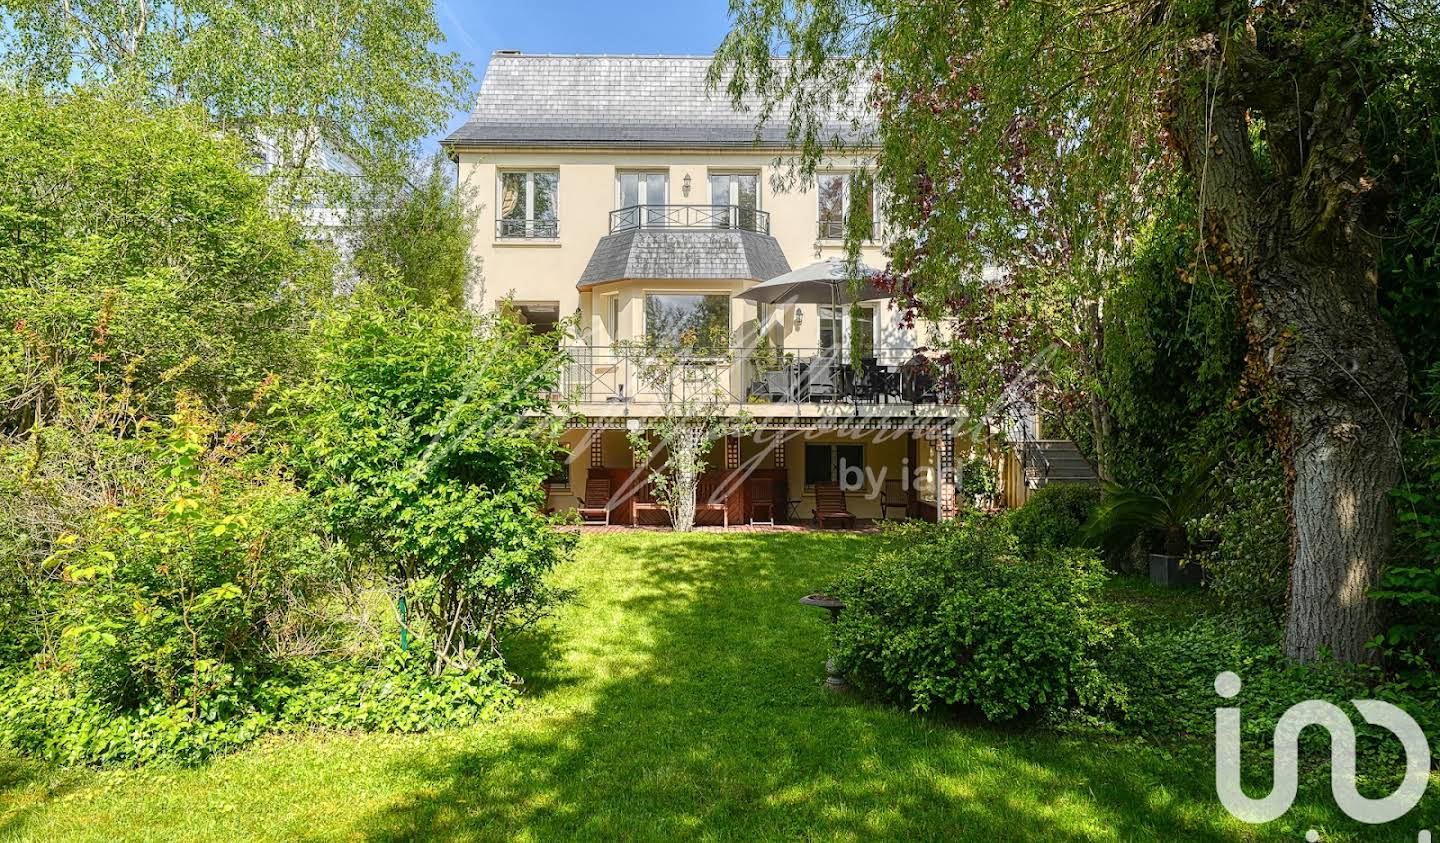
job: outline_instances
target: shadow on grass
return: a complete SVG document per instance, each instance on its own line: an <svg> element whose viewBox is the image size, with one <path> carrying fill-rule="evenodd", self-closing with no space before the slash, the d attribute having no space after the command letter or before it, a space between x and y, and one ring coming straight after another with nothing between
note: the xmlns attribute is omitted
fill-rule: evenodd
<svg viewBox="0 0 1440 843"><path fill-rule="evenodd" d="M30 800L30 804L23 804L27 790L32 790L52 770L41 763L6 754L0 754L0 839L7 838L20 826L27 816L40 803L38 799ZM45 791L46 798L65 795L73 788L67 783L52 783Z"/></svg>
<svg viewBox="0 0 1440 843"><path fill-rule="evenodd" d="M1256 831L1228 822L1214 797L1207 752L1184 758L1124 740L1069 739L1038 731L1009 732L927 718L827 693L819 687L827 642L822 612L797 605L801 595L827 586L834 571L858 550L865 538L808 534L702 536L626 535L588 545L586 565L604 565L602 592L582 593L554 627L517 652L517 668L531 678L532 700L543 704L577 683L593 685L585 703L557 713L543 724L447 757L411 760L431 786L382 812L358 818L354 834L373 839L639 839L728 838L1019 840L1251 839ZM603 660L585 677L560 665L563 653L581 647L613 652L624 668L611 670ZM599 617L643 616L644 630L622 630L583 619L592 613ZM1308 824L1266 827L1264 836L1300 840Z"/></svg>

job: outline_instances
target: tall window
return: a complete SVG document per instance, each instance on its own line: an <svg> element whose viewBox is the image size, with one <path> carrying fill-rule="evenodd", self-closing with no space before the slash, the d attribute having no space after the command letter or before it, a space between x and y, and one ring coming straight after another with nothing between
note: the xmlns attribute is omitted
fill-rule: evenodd
<svg viewBox="0 0 1440 843"><path fill-rule="evenodd" d="M860 357L875 357L875 333L876 307L872 305L861 305L858 323L851 322L849 305L834 306L822 305L819 309L820 320L819 327L821 348L828 350L838 348L848 357L850 348L858 348Z"/></svg>
<svg viewBox="0 0 1440 843"><path fill-rule="evenodd" d="M623 172L618 175L618 209L636 208L634 219L627 219L622 222L628 226L649 225L661 225L664 221L664 210L660 208L649 208L645 206L663 206L667 203L668 180L667 174L658 172Z"/></svg>
<svg viewBox="0 0 1440 843"><path fill-rule="evenodd" d="M621 339L620 332L620 299L619 295L611 295L609 298L609 329L612 341L618 341Z"/></svg>
<svg viewBox="0 0 1440 843"><path fill-rule="evenodd" d="M756 212L759 208L759 175L754 173L733 173L729 174L713 174L709 175L711 203L717 210L717 224L721 227L735 227L753 231L756 227Z"/></svg>
<svg viewBox="0 0 1440 843"><path fill-rule="evenodd" d="M660 293L645 295L646 340L658 345L684 346L702 349L720 350L728 345L730 303L727 295L681 294Z"/></svg>
<svg viewBox="0 0 1440 843"><path fill-rule="evenodd" d="M501 172L499 179L499 214L497 224L497 236L513 238L554 238L558 236L558 172Z"/></svg>
<svg viewBox="0 0 1440 843"><path fill-rule="evenodd" d="M817 177L818 197L818 235L820 239L844 239L846 232L846 223L854 202L861 202L860 208L873 211L873 197L869 195L852 196L853 175L849 173L826 173Z"/></svg>
<svg viewBox="0 0 1440 843"><path fill-rule="evenodd" d="M853 485L857 480L864 484L864 465L863 446L856 444L807 444L805 446L805 486L811 486L818 482L839 482Z"/></svg>

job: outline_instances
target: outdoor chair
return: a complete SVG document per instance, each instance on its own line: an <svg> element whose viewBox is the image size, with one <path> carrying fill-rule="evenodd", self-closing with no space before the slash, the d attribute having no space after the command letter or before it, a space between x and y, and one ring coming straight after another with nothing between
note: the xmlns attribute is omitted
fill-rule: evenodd
<svg viewBox="0 0 1440 843"><path fill-rule="evenodd" d="M640 526L640 517L642 513L661 513L668 521L669 513L665 506L655 500L653 480L647 479L637 492L632 501L632 510L634 514L634 525Z"/></svg>
<svg viewBox="0 0 1440 843"><path fill-rule="evenodd" d="M609 526L611 511L609 504L612 493L611 483L609 477L589 477L586 482L585 493L578 510L583 523L593 518L603 520L604 525Z"/></svg>
<svg viewBox="0 0 1440 843"><path fill-rule="evenodd" d="M902 519L908 517L908 500L901 480L885 480L882 489L881 504L882 518L889 519L889 510L896 508L900 510Z"/></svg>
<svg viewBox="0 0 1440 843"><path fill-rule="evenodd" d="M770 400L778 402L788 402L794 400L794 387L792 373L788 368L774 371L767 371L764 376L765 389Z"/></svg>
<svg viewBox="0 0 1440 843"><path fill-rule="evenodd" d="M838 483L833 482L815 483L815 517L820 527L824 528L827 520L842 521L853 527L855 523L855 516L848 510L844 492Z"/></svg>
<svg viewBox="0 0 1440 843"><path fill-rule="evenodd" d="M749 520L751 524L761 524L774 526L775 522L774 499L774 489L771 479L758 477L751 479L747 490L748 496ZM767 520L761 521L758 514L763 511Z"/></svg>
<svg viewBox="0 0 1440 843"><path fill-rule="evenodd" d="M702 478L696 490L695 509L697 517L702 512L720 511L722 515L722 525L728 529L728 500L724 498L717 501L713 500L720 485L713 479Z"/></svg>
<svg viewBox="0 0 1440 843"><path fill-rule="evenodd" d="M832 359L820 358L810 363L801 381L803 386L806 399L811 401L832 400L839 397L839 385L837 375L837 367Z"/></svg>
<svg viewBox="0 0 1440 843"><path fill-rule="evenodd" d="M934 387L934 379L924 358L916 357L904 365L901 389L901 397L912 404L929 403L938 403L938 397Z"/></svg>

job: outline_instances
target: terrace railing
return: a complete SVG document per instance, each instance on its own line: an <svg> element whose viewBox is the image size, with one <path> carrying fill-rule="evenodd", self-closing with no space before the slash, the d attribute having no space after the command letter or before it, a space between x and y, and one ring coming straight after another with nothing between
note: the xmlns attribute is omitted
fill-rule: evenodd
<svg viewBox="0 0 1440 843"><path fill-rule="evenodd" d="M877 349L861 358L858 366L836 348L785 349L727 348L687 352L679 373L663 384L652 383L657 354L641 348L579 346L567 348L567 360L556 399L578 404L655 405L677 397L694 400L709 399L738 404L792 403L914 404L943 402L944 396L937 384L945 381L933 363L909 348Z"/></svg>
<svg viewBox="0 0 1440 843"><path fill-rule="evenodd" d="M768 213L754 208L732 205L637 205L610 211L610 233L639 229L716 230L736 229L766 234L770 233L770 218Z"/></svg>

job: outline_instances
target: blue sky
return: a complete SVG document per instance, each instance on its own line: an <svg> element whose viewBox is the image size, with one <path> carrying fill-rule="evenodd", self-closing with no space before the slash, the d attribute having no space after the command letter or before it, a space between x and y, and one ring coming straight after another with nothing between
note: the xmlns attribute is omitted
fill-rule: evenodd
<svg viewBox="0 0 1440 843"><path fill-rule="evenodd" d="M712 54L728 28L728 0L650 0L641 3L634 0L491 0L436 0L436 17L448 40L446 48L457 52L472 65L477 90L490 54L497 49L516 49L527 53ZM464 121L465 110L456 112L447 129L426 140L425 153L435 151L439 140Z"/></svg>

